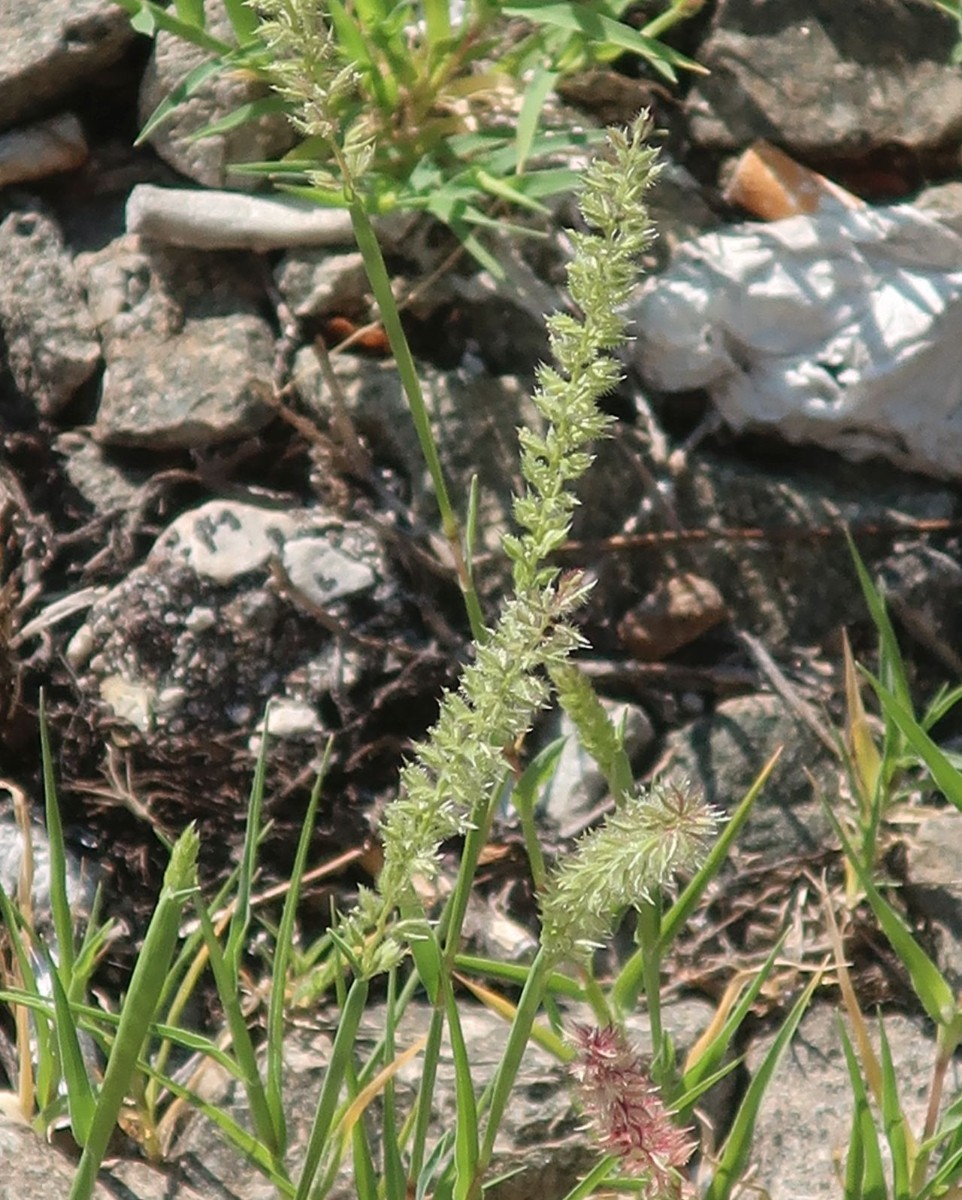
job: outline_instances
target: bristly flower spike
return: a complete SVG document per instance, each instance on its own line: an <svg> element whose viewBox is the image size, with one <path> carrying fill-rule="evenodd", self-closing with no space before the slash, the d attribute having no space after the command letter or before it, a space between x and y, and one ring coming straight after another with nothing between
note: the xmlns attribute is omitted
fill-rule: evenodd
<svg viewBox="0 0 962 1200"><path fill-rule="evenodd" d="M600 1028L578 1025L570 1036L578 1054L571 1070L577 1082L581 1103L600 1145L605 1152L616 1155L624 1173L643 1177L645 1200L687 1200L696 1194L681 1172L697 1145L686 1131L676 1125L644 1068L640 1057L621 1029L611 1026Z"/></svg>
<svg viewBox="0 0 962 1200"><path fill-rule="evenodd" d="M542 945L556 958L584 957L606 942L617 920L628 909L651 899L657 890L670 883L676 873L697 871L713 840L719 815L687 781L658 781L626 799L603 823L580 839L574 854L565 857L551 880L542 902Z"/></svg>
<svg viewBox="0 0 962 1200"><path fill-rule="evenodd" d="M527 732L538 710L548 704L551 681L583 640L568 619L588 590L579 573L561 573L549 558L568 536L576 500L571 486L591 464L591 443L605 432L609 421L597 402L620 381L621 367L611 352L626 341L626 322L617 310L627 302L635 277L635 260L653 236L643 197L657 173L656 152L645 144L651 123L642 115L628 131L609 130L608 154L595 159L587 171L580 205L589 230L571 235L575 253L568 274L570 296L579 315L557 314L547 320L555 367L542 366L534 401L545 420L545 431L521 430L521 468L526 487L513 508L520 532L505 537L505 548L513 564L514 596L504 606L499 622L464 673L460 687L445 696L438 721L402 776L401 796L388 807L381 830L386 859L378 884L386 902L395 904L415 874L433 875L439 843L465 830L473 812L496 798L505 768L502 750Z"/></svg>

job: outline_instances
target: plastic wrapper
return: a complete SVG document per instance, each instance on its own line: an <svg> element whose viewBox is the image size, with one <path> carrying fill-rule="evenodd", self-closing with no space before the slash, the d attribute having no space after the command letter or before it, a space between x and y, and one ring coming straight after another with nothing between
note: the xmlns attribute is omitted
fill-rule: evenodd
<svg viewBox="0 0 962 1200"><path fill-rule="evenodd" d="M769 428L792 442L813 442L857 460L880 455L905 468L950 477L962 475L962 237L934 218L907 205L884 208L837 209L708 233L679 247L667 272L647 283L634 314L638 335L632 351L644 379L664 392L706 388L723 419L734 429Z"/></svg>

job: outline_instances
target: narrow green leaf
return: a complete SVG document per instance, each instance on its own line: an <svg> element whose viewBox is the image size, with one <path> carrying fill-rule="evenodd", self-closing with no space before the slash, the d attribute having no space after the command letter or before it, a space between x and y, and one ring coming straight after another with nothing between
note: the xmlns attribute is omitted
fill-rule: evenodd
<svg viewBox="0 0 962 1200"><path fill-rule="evenodd" d="M363 257L365 268L395 360L421 450L430 475L441 519L442 529L453 551L456 561L461 558L463 542L459 524L447 485L417 368L404 330L392 288L392 284L369 213L361 201L355 199L350 206L351 219L357 245ZM468 586L469 580L459 579L473 637L476 643L483 644L486 639L486 629L477 594Z"/></svg>
<svg viewBox="0 0 962 1200"><path fill-rule="evenodd" d="M361 30L340 0L330 0L328 7L332 28L337 38L342 55L353 63L357 71L370 72L374 69L374 59Z"/></svg>
<svg viewBox="0 0 962 1200"><path fill-rule="evenodd" d="M690 1093L699 1088L707 1077L718 1070L735 1034L740 1028L772 970L790 931L786 930L779 938L767 957L717 1033L695 1061L685 1072L680 1082L681 1097L672 1101L681 1114L693 1103L688 1097Z"/></svg>
<svg viewBox="0 0 962 1200"><path fill-rule="evenodd" d="M740 1105L719 1157L714 1175L705 1194L705 1200L727 1200L748 1164L755 1125L764 1095L783 1053L790 1042L820 980L820 975L816 975L806 987L782 1025L764 1059L753 1076Z"/></svg>
<svg viewBox="0 0 962 1200"><path fill-rule="evenodd" d="M865 1171L865 1156L862 1136L861 1115L857 1105L853 1105L853 1111L850 1129L843 1182L843 1200L861 1200L862 1192L862 1183Z"/></svg>
<svg viewBox="0 0 962 1200"><path fill-rule="evenodd" d="M549 973L549 962L544 950L540 949L521 995L501 1058L492 1080L485 1092L487 1100L487 1120L478 1163L478 1177L483 1176L493 1154L496 1137L508 1103L543 995L545 979Z"/></svg>
<svg viewBox="0 0 962 1200"><path fill-rule="evenodd" d="M476 472L472 474L469 490L467 514L465 524L465 562L469 577L473 578L474 554L477 545L480 491L479 478Z"/></svg>
<svg viewBox="0 0 962 1200"><path fill-rule="evenodd" d="M289 1177L277 1164L261 1141L246 1130L222 1107L209 1101L165 1074L156 1071L148 1061L141 1060L137 1066L164 1090L187 1103L190 1109L207 1118L223 1137L226 1142L255 1167L279 1192L281 1196L293 1198L295 1189Z"/></svg>
<svg viewBox="0 0 962 1200"><path fill-rule="evenodd" d="M251 1036L241 1004L237 976L228 966L209 912L203 898L198 895L195 899L195 907L201 922L211 970L230 1033L236 1057L241 1068L244 1087L257 1135L272 1154L279 1158L281 1132L275 1126L272 1112L268 1102Z"/></svg>
<svg viewBox="0 0 962 1200"><path fill-rule="evenodd" d="M84 928L80 944L77 950L74 968L74 993L67 995L70 1000L81 999L86 995L90 980L107 946L113 937L118 923L112 918L105 922L101 921L103 902L103 888L98 884Z"/></svg>
<svg viewBox="0 0 962 1200"><path fill-rule="evenodd" d="M355 19L340 0L328 0L327 9L343 60L362 73L372 91L375 108L383 112L389 112L397 105L399 98L397 80L381 70L367 35L372 26L363 24L363 18Z"/></svg>
<svg viewBox="0 0 962 1200"><path fill-rule="evenodd" d="M925 712L920 721L923 728L927 731L946 716L962 699L962 684L950 689L943 686L927 706Z"/></svg>
<svg viewBox="0 0 962 1200"><path fill-rule="evenodd" d="M183 104L211 78L224 71L226 63L220 59L214 59L202 63L188 73L164 98L153 111L138 134L134 144L139 146L147 142L160 127L177 113Z"/></svg>
<svg viewBox="0 0 962 1200"><path fill-rule="evenodd" d="M283 1100L283 1066L285 1007L288 977L300 891L309 853L317 808L330 759L333 741L329 738L304 817L283 910L275 941L271 991L267 1020L267 1044L266 1095L274 1126L278 1131L281 1156L286 1149L287 1137Z"/></svg>
<svg viewBox="0 0 962 1200"><path fill-rule="evenodd" d="M515 172L517 167L516 145L502 134L482 131L478 133L455 135L445 145L455 157L466 165L482 165L493 174L506 175ZM604 131L589 129L576 131L544 131L536 133L529 157L536 159L561 157L577 153L583 153L599 145L604 139ZM536 172L529 172L518 177L518 187L526 187ZM568 168L554 168L543 172L548 175L553 170L569 172ZM416 170L412 175L412 181L416 184L420 177ZM582 175L576 174L576 181L580 184Z"/></svg>
<svg viewBox="0 0 962 1200"><path fill-rule="evenodd" d="M289 107L286 101L277 96L267 96L245 103L239 104L224 116L192 132L185 140L191 143L197 142L209 137L220 136L246 124L259 121L266 117L285 113Z"/></svg>
<svg viewBox="0 0 962 1200"><path fill-rule="evenodd" d="M200 978L207 967L207 956L202 951L204 940L203 928L198 921L195 928L184 937L170 967L158 1007L158 1014L168 1026L178 1027L181 1014L196 992ZM219 912L227 905L236 887L239 867L234 867L210 903L212 911ZM153 1058L153 1064L159 1072L163 1072L172 1049L172 1042L163 1034L157 1034L161 1039ZM151 1080L148 1084L144 1100L149 1111L156 1111L159 1095L155 1082ZM178 1044L174 1037L173 1044Z"/></svg>
<svg viewBox="0 0 962 1200"><path fill-rule="evenodd" d="M505 279L505 272L497 258L485 247L467 221L468 215L483 216L478 210L471 211L463 200L453 200L450 196L439 194L428 199L423 209L448 226L458 239L463 247L483 269L489 271L494 278L501 280Z"/></svg>
<svg viewBox="0 0 962 1200"><path fill-rule="evenodd" d="M442 1008L436 1006L432 1013L428 1033L428 1038L422 1061L422 1073L418 1088L415 1106L414 1130L410 1155L409 1174L418 1181L418 1195L421 1194L422 1180L433 1181L435 1172L435 1164L440 1161L440 1141L433 1151L425 1160L425 1150L433 1111L434 1091L444 1029L444 1013ZM447 1148L453 1148L453 1130L446 1130L442 1140Z"/></svg>
<svg viewBox="0 0 962 1200"><path fill-rule="evenodd" d="M353 1125L351 1133L354 1183L358 1200L378 1200L378 1182L375 1168L372 1148L369 1140L366 1121L358 1120ZM353 1061L348 1068L349 1086L349 1095L352 1099L356 1098L358 1088ZM314 1196L315 1200L320 1200L320 1196L326 1194L327 1187L320 1191L315 1190Z"/></svg>
<svg viewBox="0 0 962 1200"><path fill-rule="evenodd" d="M26 940L25 920L15 907L0 884L0 917L7 932L8 939L18 967L24 991L31 995L40 995Z"/></svg>
<svg viewBox="0 0 962 1200"><path fill-rule="evenodd" d="M927 1200L931 1197L940 1197L945 1195L949 1185L957 1185L962 1174L962 1145L946 1154L938 1169L918 1193L917 1200Z"/></svg>
<svg viewBox="0 0 962 1200"><path fill-rule="evenodd" d="M174 7L178 18L185 23L203 29L207 27L204 15L204 0L175 0Z"/></svg>
<svg viewBox="0 0 962 1200"><path fill-rule="evenodd" d="M460 1014L451 983L447 979L445 987L445 1007L455 1073L456 1099L456 1116L454 1160L456 1169L455 1200L468 1200L479 1158L478 1114L469 1056L461 1027Z"/></svg>
<svg viewBox="0 0 962 1200"><path fill-rule="evenodd" d="M429 43L435 43L452 36L452 27L449 4L449 0L423 0L423 6L425 26Z"/></svg>
<svg viewBox="0 0 962 1200"><path fill-rule="evenodd" d="M911 709L911 696L896 636L881 595L873 583L850 534L846 529L846 537L866 603L880 637L880 656L886 667L881 679L884 686L895 695L904 707Z"/></svg>
<svg viewBox="0 0 962 1200"><path fill-rule="evenodd" d="M56 942L57 971L66 992L70 993L76 952L73 919L67 894L68 865L58 801L44 695L40 692L39 715L46 828L49 846L50 902Z"/></svg>
<svg viewBox="0 0 962 1200"><path fill-rule="evenodd" d="M665 953L689 918L708 884L717 873L749 816L756 800L765 786L782 753L779 747L764 765L749 790L737 806L711 850L703 865L662 919L658 950L659 954Z"/></svg>
<svg viewBox="0 0 962 1200"><path fill-rule="evenodd" d="M230 53L233 48L230 44L209 34L205 29L180 19L169 10L149 0L114 0L130 14L149 18L151 32L158 29L174 34L175 36L215 55L224 55ZM138 24L137 28L143 31L142 24Z"/></svg>
<svg viewBox="0 0 962 1200"><path fill-rule="evenodd" d="M355 977L342 1009L329 1061L304 1154L302 1170L295 1193L295 1200L307 1200L323 1154L327 1146L338 1099L353 1052L354 1042L367 999L368 985L366 980Z"/></svg>
<svg viewBox="0 0 962 1200"><path fill-rule="evenodd" d="M398 1122L395 1081L393 1077L385 1083L382 1106L382 1142L384 1193L385 1200L407 1200L406 1174L401 1154L401 1132ZM392 968L388 974L385 1014L384 1059L389 1063L394 1060L396 1053L396 1026L401 1014L401 1007L398 1003L397 990L397 968Z"/></svg>
<svg viewBox="0 0 962 1200"><path fill-rule="evenodd" d="M911 1200L911 1176L912 1166L909 1156L909 1146L906 1134L906 1120L898 1097L898 1085L890 1048L882 1020L879 1016L880 1052L882 1071L882 1115L886 1136L891 1154L893 1173L893 1200Z"/></svg>
<svg viewBox="0 0 962 1200"><path fill-rule="evenodd" d="M962 810L962 775L916 720L910 709L899 701L896 696L871 676L867 676L877 694L886 717L896 724L913 750L927 767L934 781L949 801L957 808Z"/></svg>
<svg viewBox="0 0 962 1200"><path fill-rule="evenodd" d="M53 1010L45 998L41 997L27 942L33 931L27 928L21 913L12 903L0 885L0 918L6 930L7 942L13 954L22 989L10 988L0 994L0 1000L9 1004L21 1004L44 1018L32 1020L32 1035L36 1040L36 1046L17 1044L18 1056L23 1055L33 1062L34 1070L32 1094L26 1079L18 1080L18 1089L25 1116L29 1116L31 1105L43 1109L52 1103L58 1094L61 1079L60 1062L56 1046L56 1031Z"/></svg>
<svg viewBox="0 0 962 1200"><path fill-rule="evenodd" d="M688 1124L688 1117L684 1114L695 1105L700 1098L722 1080L743 1064L743 1056L731 1060L723 1066L712 1073L701 1078L697 1084L681 1092L672 1103L672 1110L678 1122L683 1125Z"/></svg>
<svg viewBox="0 0 962 1200"><path fill-rule="evenodd" d="M952 991L935 964L916 942L901 918L882 897L865 867L856 856L850 841L833 811L825 805L826 813L856 874L877 919L894 950L908 971L915 991L929 1016L941 1028L946 1028L956 1019L957 1012Z"/></svg>
<svg viewBox="0 0 962 1200"><path fill-rule="evenodd" d="M93 1124L96 1102L81 1049L77 1030L66 992L49 951L45 956L47 959L54 1005L56 1033L60 1056L60 1068L67 1094L67 1106L70 1118L71 1132L76 1144L82 1148L87 1144Z"/></svg>
<svg viewBox="0 0 962 1200"><path fill-rule="evenodd" d="M313 186L302 186L286 184L281 184L278 190L297 198L308 201L323 207L344 209L348 207L348 199L343 190L332 188L324 188ZM278 164L264 164L267 169L263 171L252 170L250 163L236 169L242 173L248 173L269 174L276 173Z"/></svg>
<svg viewBox="0 0 962 1200"><path fill-rule="evenodd" d="M150 1022L144 1033L150 1038L164 1038L172 1040L182 1049L209 1057L235 1079L242 1082L243 1074L235 1060L222 1050L209 1037L159 1022ZM120 1023L121 1016L88 1005L70 1002L70 1012L77 1029L94 1038L99 1043L109 1046ZM11 1004L22 1004L43 1017L53 1026L55 1020L56 1010L52 1000L20 989L0 989L0 1001Z"/></svg>
<svg viewBox="0 0 962 1200"><path fill-rule="evenodd" d="M408 0L398 3L394 0L354 0L359 20L364 27L371 29L389 21L392 15L392 10L400 9L405 16L409 13L411 6Z"/></svg>
<svg viewBox="0 0 962 1200"><path fill-rule="evenodd" d="M237 41L240 46L248 45L256 40L259 26L259 21L257 13L253 5L244 0L223 0L224 6L230 20Z"/></svg>
<svg viewBox="0 0 962 1200"><path fill-rule="evenodd" d="M660 42L644 35L630 26L614 20L586 4L558 2L558 0L517 0L503 6L503 12L510 16L519 16L538 24L543 24L582 34L596 45L634 52L643 57L661 74L671 82L677 82L674 66L703 74L705 70L701 65Z"/></svg>
<svg viewBox="0 0 962 1200"><path fill-rule="evenodd" d="M223 960L233 988L237 989L241 963L251 918L251 898L257 867L257 851L261 834L261 818L265 786L269 738L270 702L264 714L260 746L248 802L244 841L236 890L233 900L233 909L223 951Z"/></svg>
<svg viewBox="0 0 962 1200"><path fill-rule="evenodd" d="M888 1200L888 1196L878 1135L872 1116L867 1092L861 1076L856 1055L844 1027L840 1025L840 1034L848 1068L854 1103L853 1130L849 1151L852 1162L846 1164L846 1181L853 1185L857 1184L857 1191L850 1192L846 1189L846 1200L851 1196L866 1200Z"/></svg>
<svg viewBox="0 0 962 1200"><path fill-rule="evenodd" d="M517 963L508 963L466 954L458 954L455 959L455 964L459 970L489 978L504 980L517 986L523 987L530 973L530 966ZM546 988L550 994L581 1002L585 1002L585 988L580 982L559 972L551 972L546 982Z"/></svg>
<svg viewBox="0 0 962 1200"><path fill-rule="evenodd" d="M155 1012L177 941L180 914L187 897L196 889L196 864L199 847L198 835L191 824L175 843L165 875L163 886L133 971L103 1079L91 1127L68 1200L88 1200L93 1193L97 1175L124 1100L145 1039L145 1030Z"/></svg>
<svg viewBox="0 0 962 1200"><path fill-rule="evenodd" d="M439 1181L453 1150L453 1132L446 1129L436 1143L430 1155L417 1175L415 1200L442 1200L444 1188ZM448 1197L451 1190L449 1185L447 1189Z"/></svg>
<svg viewBox="0 0 962 1200"><path fill-rule="evenodd" d="M598 1188L617 1170L619 1159L613 1155L605 1155L590 1172L564 1196L562 1200L582 1200L595 1195Z"/></svg>
<svg viewBox="0 0 962 1200"><path fill-rule="evenodd" d="M546 215L550 212L545 206L519 189L515 188L508 179L500 178L492 175L480 167L476 172L476 178L479 188L498 199L504 200L513 205L541 215Z"/></svg>
<svg viewBox="0 0 962 1200"><path fill-rule="evenodd" d="M553 778L567 739L562 737L555 740L543 748L531 761L515 784L511 796L511 801L520 819L532 878L537 893L543 889L547 880L547 870L535 817L535 807L549 781Z"/></svg>
<svg viewBox="0 0 962 1200"><path fill-rule="evenodd" d="M538 199L550 198L564 192L576 190L581 178L580 173L568 168L547 168L540 170L531 170L513 180L518 191L522 191L525 195Z"/></svg>
<svg viewBox="0 0 962 1200"><path fill-rule="evenodd" d="M559 76L557 72L542 69L536 71L526 85L520 113L518 117L515 139L515 169L518 175L524 175L526 165L531 153L545 101L553 89Z"/></svg>

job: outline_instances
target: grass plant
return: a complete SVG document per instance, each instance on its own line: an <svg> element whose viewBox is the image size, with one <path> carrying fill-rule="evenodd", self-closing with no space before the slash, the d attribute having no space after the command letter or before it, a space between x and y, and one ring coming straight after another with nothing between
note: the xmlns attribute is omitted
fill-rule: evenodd
<svg viewBox="0 0 962 1200"><path fill-rule="evenodd" d="M633 782L620 735L569 658L582 640L568 619L588 589L583 576L552 566L551 552L568 537L575 481L591 464L591 444L608 425L596 402L620 377L614 353L626 336L618 310L634 281L633 261L651 237L643 196L656 171L644 119L627 132L611 131L608 150L587 171L581 203L587 229L576 233L568 283L576 315L556 314L547 321L556 365L542 367L536 397L546 428L521 432L524 493L516 501L517 532L506 537L515 583L494 627L483 631L459 688L443 698L439 720L402 774L401 788L383 823L384 864L376 892L366 892L329 932L325 958L339 1010L338 1027L308 1140L296 1163L289 1162L283 1097L284 1003L294 944L294 915L320 782L305 820L293 879L274 945L272 989L263 1046L255 1048L241 997L264 788L264 749L253 784L244 850L229 892L228 919L214 919L226 896L208 904L196 886L196 837L188 830L172 849L167 882L118 1015L102 1013L88 1003L89 964L77 975L76 932L62 888L53 889L58 965L51 997L29 969L40 942L13 903L3 900L16 972L2 999L33 1014L24 1057L42 1045L44 1094L36 1123L46 1125L57 1107L65 1108L82 1158L71 1200L88 1197L111 1129L124 1103L135 1107L147 1149L162 1147L162 1102L189 1101L274 1184L278 1195L313 1200L327 1194L346 1155L351 1159L358 1196L480 1198L525 1047L536 1036L567 1062L578 1056L558 1025L559 1000L580 999L609 1033L582 1040L582 1050L616 1038L630 1076L635 1062L618 1028L644 991L657 1047L650 1073L635 1083L641 1095L658 1088L659 1118L637 1126L627 1147L610 1129L598 1128L600 1144L622 1152L602 1155L592 1183L640 1171L642 1188L654 1196L686 1195L687 1134L677 1133L670 1163L657 1150L675 1126L673 1111L689 1115L700 1094L729 1069L723 1058L767 971L737 996L692 1060L680 1068L660 1018L660 964L750 809L758 788L748 795L716 844L717 817L688 785L665 783L644 790ZM517 796L541 893L543 928L541 951L512 980L522 990L515 1004L494 989L502 965L462 958L461 929L481 850L506 788ZM560 868L547 871L537 846L531 806L549 766L537 762L515 783L504 751L517 745L554 690L609 778L618 807L606 825L588 835ZM457 978L509 1019L502 1061L487 1084L476 1080L461 1025ZM166 1070L172 1047L218 1062L246 1091L250 1122L246 1129ZM393 1082L399 1061L418 1051L398 1046L404 1010L421 991L434 1012L422 1053L421 1085L405 1112ZM594 978L591 955L630 906L639 909L639 951L609 986ZM202 964L210 971L224 1013L224 1030L217 1039L184 1029L178 1020ZM430 1126L441 1040L446 1033L454 1050L458 1120L437 1142ZM373 979L386 975L389 1007L384 1036L369 1055L359 1055L355 1038ZM421 888L440 868L439 847L454 836L463 840L456 881L439 914L424 906ZM759 1100L756 1087L719 1159L733 1180L746 1157ZM44 738L48 826L59 868L65 862L53 788L52 755ZM773 1067L815 983L790 1017L768 1062ZM375 1095L383 1101L378 1136L362 1117ZM92 1035L106 1068L85 1060L78 1039ZM182 912L187 909L198 923L176 954ZM691 875L685 890L672 902L670 884L679 869ZM594 1078L590 1057L581 1064L581 1079ZM535 1024L543 1010L553 1015L554 1027ZM361 161L343 152L350 173Z"/></svg>
<svg viewBox="0 0 962 1200"><path fill-rule="evenodd" d="M140 134L147 139L190 97L219 75L236 74L274 86L286 59L277 57L277 28L303 47L326 47L321 56L306 64L303 51L285 89L266 92L196 133L197 138L227 132L240 124L285 112L301 125L302 141L279 162L238 165L240 170L268 175L282 186L326 206L349 207L352 196L331 144L369 146L363 177L367 211L373 215L400 209L426 213L447 224L483 264L500 275L500 265L479 234L506 227L505 212L547 214L544 200L577 184L571 156L582 162L594 135L558 122L547 129L543 111L557 81L569 72L628 53L640 55L663 80L675 81L677 71L702 69L661 40L669 29L701 8L703 0L675 0L640 30L624 20L628 0L365 0L271 0L254 6L243 0L224 0L231 36L214 36L204 0L177 0L167 7L150 0L118 0L139 31L152 36L161 30L194 45L206 56L157 107ZM312 73L338 79L319 111L299 96ZM274 23L273 35L258 14Z"/></svg>
<svg viewBox="0 0 962 1200"><path fill-rule="evenodd" d="M844 1197L877 1196L921 1200L937 1196L962 1197L962 1137L958 1125L962 1096L946 1101L944 1090L949 1066L962 1040L962 1004L897 907L887 899L879 865L886 827L907 792L906 780L914 776L915 788L936 789L953 807L962 810L962 773L958 759L943 751L932 737L933 727L962 699L962 688L941 689L920 716L916 716L903 659L883 598L850 540L850 548L862 590L879 638L878 675L857 671L846 646L847 743L851 788L855 803L848 815L825 808L842 846L849 883L847 891L851 904L864 897L907 975L920 1004L937 1032L923 1128L915 1134L903 1104L881 1014L877 1022L877 1051L849 974L839 928L830 905L825 908L849 1030L840 1032L853 1092L853 1120L845 1164ZM862 703L858 684L865 680L877 697L882 717L882 736L874 736Z"/></svg>
<svg viewBox="0 0 962 1200"><path fill-rule="evenodd" d="M188 1104L268 1179L279 1197L320 1200L348 1168L359 1200L480 1200L491 1179L496 1141L528 1043L535 1039L571 1067L598 1141L598 1162L565 1200L618 1189L666 1200L695 1195L688 1165L696 1140L690 1131L699 1098L735 1066L730 1049L780 955L777 941L758 972L726 993L708 1030L680 1063L663 1016L664 960L724 862L774 764L774 757L725 823L686 781L634 782L621 738L573 659L582 642L571 618L590 587L584 576L556 568L551 555L568 537L576 484L608 424L597 403L620 379L616 353L628 336L620 312L634 280L634 261L651 239L644 195L657 170L645 118L614 132L585 175L569 273L570 311L547 318L554 364L540 369L535 400L545 428L520 431L523 491L515 503L515 531L504 537L514 584L494 623L486 625L469 575L470 552L437 467L438 507L459 568L475 639L473 658L407 767L380 829L385 861L379 878L307 954L318 992L337 1004L337 1026L305 1146L289 1145L284 1075L286 1008L296 982L298 903L325 764L306 810L284 911L272 938L269 997L259 1042L243 997L264 806L268 713L239 866L220 894L207 899L198 884L199 844L189 827L173 845L162 891L117 1013L92 1002L91 980L112 931L95 912L84 924L70 909L51 748L42 722L45 813L51 848L53 937L40 936L25 886L0 902L7 947L1 998L15 1016L20 1110L41 1131L65 1120L81 1155L70 1200L87 1200L115 1126L135 1131L147 1154L163 1155L174 1114ZM498 177L482 154L465 169L440 98L460 80L468 97L479 84L466 65L479 62L495 17L522 12L537 23L530 43L557 70L616 39L623 4L470 4L461 23L446 3L329 5L326 24L307 0L265 0L256 11L226 0L238 45L211 37L200 0L180 0L170 9L128 0L142 28L166 28L206 48L212 60L179 90L174 105L218 70L252 69L276 89L264 102L291 114L305 140L296 170L310 169L314 198L348 205L429 463L438 463L413 364L398 321L371 218L386 205L385 177L417 198L419 168L488 196L533 199L521 167L538 145L527 116ZM878 836L906 765L922 763L950 802L962 808L962 774L931 737L932 724L959 695L949 692L917 721L885 607L861 566L862 585L882 642L879 678L869 680L882 708L886 736L876 746L861 702L854 665L849 668L849 760L859 791L850 819L833 818L855 891L867 899L937 1031L928 1115L918 1135L908 1130L883 1025L875 1052L836 937L835 959L852 1033L842 1033L855 1110L843 1182L844 1197L956 1197L962 1188L962 1099L943 1097L948 1064L962 1037L962 1007L893 906L876 876ZM520 815L542 916L540 947L529 964L508 964L463 954L462 930L470 893L496 810L507 797ZM554 699L563 705L609 783L614 811L555 867L545 862L533 813L557 757L550 748L521 771L514 766L534 716ZM794 998L702 1175L708 1200L737 1195L768 1086L821 980L818 972ZM491 1079L478 1079L462 1024L465 989L505 1019L504 1051ZM422 145L399 149L384 122L402 82L414 96L417 71L434 72ZM225 1070L247 1095L245 1125L192 1086L206 1062ZM596 976L594 952L633 908L638 946L610 979ZM203 977L217 989L224 1025L213 1034L188 1028L183 1013ZM453 1051L457 1113L450 1129L432 1125L443 1038ZM364 1049L356 1038L375 981L386 996L383 1034ZM624 1034L625 1019L644 1003L655 1053L644 1065ZM442 846L459 840L456 875L443 903L434 904L428 884L443 870ZM416 998L431 1008L427 1035L408 1043L403 1016ZM401 1093L397 1073L419 1056L421 1079L413 1094ZM571 1004L592 1015L589 1024L565 1026ZM648 38L691 7L676 2ZM175 1053L192 1059L193 1074L171 1068Z"/></svg>

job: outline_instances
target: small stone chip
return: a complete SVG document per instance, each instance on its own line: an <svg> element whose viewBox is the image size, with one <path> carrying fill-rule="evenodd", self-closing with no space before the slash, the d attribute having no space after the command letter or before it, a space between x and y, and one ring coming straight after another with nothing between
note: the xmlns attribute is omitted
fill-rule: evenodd
<svg viewBox="0 0 962 1200"><path fill-rule="evenodd" d="M692 642L702 634L724 621L728 615L725 603L718 589L712 582L695 574L682 572L662 581L637 605L626 613L619 622L618 633L625 648L640 662L658 662Z"/></svg>

